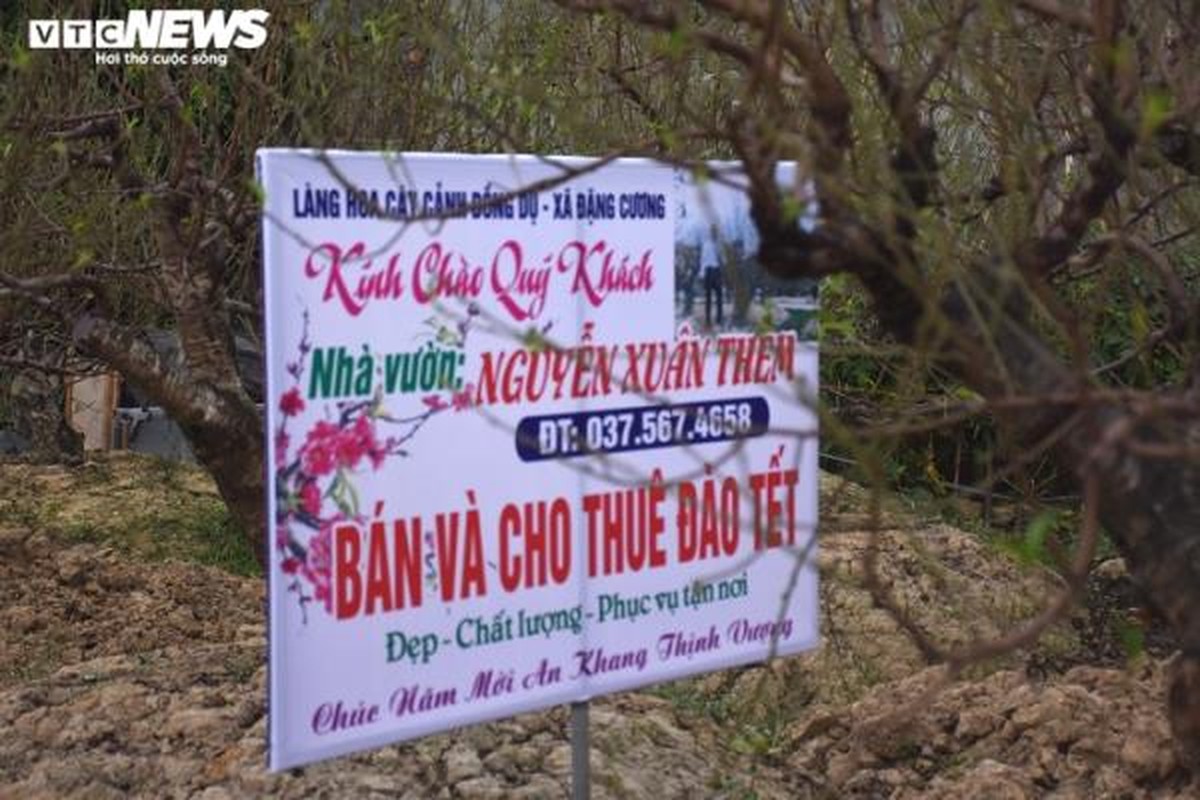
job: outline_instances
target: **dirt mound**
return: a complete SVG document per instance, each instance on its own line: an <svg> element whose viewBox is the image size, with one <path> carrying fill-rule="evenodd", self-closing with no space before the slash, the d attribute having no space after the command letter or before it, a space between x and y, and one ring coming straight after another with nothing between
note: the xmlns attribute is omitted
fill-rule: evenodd
<svg viewBox="0 0 1200 800"><path fill-rule="evenodd" d="M171 647L130 657L112 656L65 667L49 677L0 692L0 784L0 798L50 798L197 797L209 800L255 796L303 797L500 798L561 798L567 794L570 759L565 713L560 710L523 716L279 774L265 770L265 677L262 632L245 631L248 638L230 643ZM709 721L684 721L668 701L645 695L626 695L596 703L592 709L593 775L596 798L793 797L796 790L779 769L744 770L739 755L720 748L720 731Z"/></svg>
<svg viewBox="0 0 1200 800"><path fill-rule="evenodd" d="M937 690L942 671L931 668L901 682L878 686L850 707L824 707L811 710L788 729L785 762L806 777L811 791L841 797L944 798L975 797L1016 798L1189 798L1200 796L1200 780L1190 776L1177 762L1163 707L1162 668L1149 660L1134 671L1079 666L1048 682L1031 681L1022 671L1000 671L982 679Z"/></svg>
<svg viewBox="0 0 1200 800"><path fill-rule="evenodd" d="M0 797L244 797L558 798L566 794L570 761L565 711L559 709L472 728L281 774L265 772L265 666L262 581L193 562L241 563L209 548L223 531L211 484L195 469L126 456L79 468L0 467L0 629ZM926 694L938 673L923 667L919 652L862 588L861 557L867 545L864 490L823 479L822 600L823 648L805 656L600 700L592 708L594 795L599 798L681 797L1183 797L1200 795L1173 757L1163 711L1161 668L1149 657L1138 670L1070 666L1081 662L1124 663L1109 617L1087 612L1055 630L1037 649L982 668L968 681ZM882 575L917 621L949 644L995 634L1034 612L1058 583L1049 570L1019 566L976 537L892 508L881 518ZM1120 614L1133 599L1104 586Z"/></svg>
<svg viewBox="0 0 1200 800"><path fill-rule="evenodd" d="M0 531L0 687L49 674L64 666L101 656L136 654L168 646L235 641L247 628L260 633L264 598L260 582L246 580L214 568L170 562L150 565L129 560L107 546L74 542L12 528Z"/></svg>
<svg viewBox="0 0 1200 800"><path fill-rule="evenodd" d="M863 557L874 539L880 553L878 570L883 584L914 621L946 647L997 636L1038 612L1060 583L1047 569L1020 565L975 536L941 523L927 521L899 508L885 508L879 515L877 533L867 532L869 498L866 489L822 474L821 489L822 527L819 551L822 646L814 652L741 672L714 675L699 681L699 691L719 695L740 723L764 726L776 731L812 704L850 704L878 683L902 679L928 665L916 645L885 610L876 607L864 584ZM1054 665L1069 659L1085 659L1077 626L1067 622L1045 635L1033 656L1038 663ZM986 669L1022 665L1031 654L1016 653ZM1098 622L1088 628L1095 642L1112 645Z"/></svg>
<svg viewBox="0 0 1200 800"><path fill-rule="evenodd" d="M267 774L265 762L265 638L262 581L171 558L172 550L194 557L198 549L178 527L197 515L206 520L212 487L195 469L136 457L117 457L83 468L0 466L0 500L16 524L0 530L0 732L0 798L243 797L561 798L567 791L570 760L565 711L533 714L280 774ZM745 769L742 755L722 747L723 731L711 720L687 716L667 699L635 693L596 702L592 708L593 776L597 798L682 797L686 796L790 798L794 790L778 768ZM173 484L163 487L162 471L168 470Z"/></svg>

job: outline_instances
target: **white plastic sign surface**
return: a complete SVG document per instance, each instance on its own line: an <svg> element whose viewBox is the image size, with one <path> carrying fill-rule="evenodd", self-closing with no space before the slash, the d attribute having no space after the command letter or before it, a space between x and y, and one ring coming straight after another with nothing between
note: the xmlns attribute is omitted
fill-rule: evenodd
<svg viewBox="0 0 1200 800"><path fill-rule="evenodd" d="M270 764L275 770L471 723L811 648L817 640L817 582L813 548L817 489L816 419L804 400L816 391L817 352L811 340L816 288L778 282L753 261L757 243L737 174L717 164L702 178L649 161L262 150L257 158L264 197L264 293L266 310L270 624ZM782 188L803 209L803 186L784 170Z"/></svg>

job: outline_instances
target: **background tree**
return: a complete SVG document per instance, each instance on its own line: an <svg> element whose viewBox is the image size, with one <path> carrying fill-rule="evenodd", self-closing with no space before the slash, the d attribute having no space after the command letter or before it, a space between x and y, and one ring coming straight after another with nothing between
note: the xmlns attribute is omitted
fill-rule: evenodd
<svg viewBox="0 0 1200 800"><path fill-rule="evenodd" d="M261 375L239 372L234 337L261 341L258 191L254 178L253 150L266 145L401 150L603 150L611 147L622 120L585 101L601 98L600 79L591 67L593 23L531 3L446 2L269 3L269 40L259 51L231 51L228 67L96 66L91 51L25 49L29 18L122 18L129 3L79 1L0 8L0 299L0 361L8 384L28 385L40 367L39 382L102 365L115 370L179 424L257 553L262 551L263 494L261 418L254 401ZM32 405L62 409L53 381L34 394ZM178 336L178 354L169 358L153 341L164 328Z"/></svg>
<svg viewBox="0 0 1200 800"><path fill-rule="evenodd" d="M894 433L985 411L1021 452L1018 465L1047 453L1065 476L1083 488L1086 522L1062 599L1007 640L949 652L916 626L877 584L875 597L907 627L927 654L957 668L972 660L1029 642L1080 589L1095 545L1097 519L1112 537L1182 648L1171 670L1170 717L1177 738L1193 756L1200 754L1200 372L1197 348L1196 177L1200 162L1197 74L1200 11L1193 3L1101 1L1080 6L1044 0L1019 2L817 3L717 0L698 4L563 0L572 9L622 16L691 52L715 54L740 76L737 99L704 121L701 132L734 148L752 178L753 215L761 234L760 259L784 276L853 276L870 299L873 315L889 340L904 345L908 408L888 426ZM796 159L812 174L821 208L821 226L811 234L795 226L795 208L770 179L779 159ZM970 389L966 400L922 405L932 383L948 378Z"/></svg>

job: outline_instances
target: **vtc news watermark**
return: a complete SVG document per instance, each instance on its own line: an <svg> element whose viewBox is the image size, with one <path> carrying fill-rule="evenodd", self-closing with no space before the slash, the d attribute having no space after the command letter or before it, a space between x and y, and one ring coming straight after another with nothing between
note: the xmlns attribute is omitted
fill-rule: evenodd
<svg viewBox="0 0 1200 800"><path fill-rule="evenodd" d="M94 50L96 64L109 65L228 65L228 49L257 49L266 42L269 12L259 9L220 10L156 9L152 10L130 10L124 19L41 19L29 21L29 48L37 49Z"/></svg>

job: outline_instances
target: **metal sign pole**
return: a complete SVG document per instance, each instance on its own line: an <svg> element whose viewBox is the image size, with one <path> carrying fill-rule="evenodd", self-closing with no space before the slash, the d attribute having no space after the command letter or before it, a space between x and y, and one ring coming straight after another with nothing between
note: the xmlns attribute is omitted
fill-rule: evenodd
<svg viewBox="0 0 1200 800"><path fill-rule="evenodd" d="M590 762L588 702L571 703L570 730L572 773L572 800L590 800Z"/></svg>

